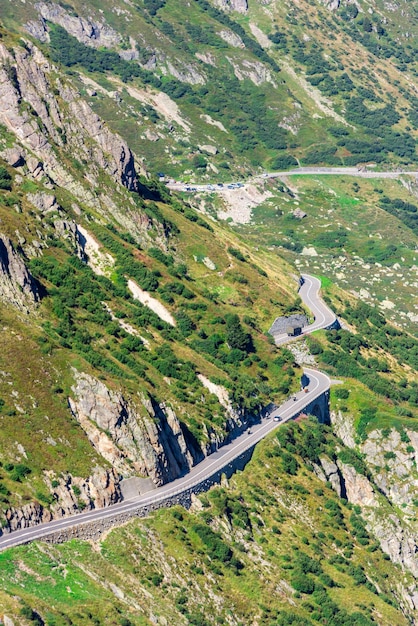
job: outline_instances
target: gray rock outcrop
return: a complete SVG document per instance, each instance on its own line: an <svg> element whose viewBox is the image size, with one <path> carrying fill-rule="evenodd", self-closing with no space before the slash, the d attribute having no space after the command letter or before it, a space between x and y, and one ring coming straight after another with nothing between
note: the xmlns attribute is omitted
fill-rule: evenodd
<svg viewBox="0 0 418 626"><path fill-rule="evenodd" d="M123 36L105 22L103 16L97 17L73 15L62 6L55 3L40 2L35 5L38 15L38 19L27 22L25 26L27 32L42 42L49 41L48 22L56 24L62 27L72 36L85 45L92 47L103 47L115 50L123 60L139 60L138 42L129 36L129 48L125 49L127 42ZM169 60L164 52L152 51L151 57L145 65L149 69L153 69L153 64L158 61L164 73L168 72L182 82L193 84L204 84L206 78L194 65L185 63L179 59Z"/></svg>
<svg viewBox="0 0 418 626"><path fill-rule="evenodd" d="M233 47L238 48L245 48L245 45L242 40L237 34L230 30L222 30L217 34L225 41L230 45Z"/></svg>
<svg viewBox="0 0 418 626"><path fill-rule="evenodd" d="M36 179L46 174L55 184L65 187L82 201L93 200L92 192L78 183L69 171L65 169L54 148L65 147L79 162L88 164L83 173L86 181L90 186L97 184L101 169L117 182L131 190L137 190L137 177L133 156L127 144L118 135L114 134L81 98L74 88L52 78L54 69L37 48L28 42L25 48L15 47L13 56L4 45L0 44L0 85L0 122L16 135L30 155L26 160L28 169ZM16 68L16 80L11 78L6 66ZM22 100L27 104L21 107Z"/></svg>
<svg viewBox="0 0 418 626"><path fill-rule="evenodd" d="M116 47L121 43L122 39L121 35L106 23L70 14L59 4L42 2L34 5L40 17L38 22L31 21L26 25L27 31L42 41L46 41L46 21L62 26L71 35L79 40L80 42L98 47Z"/></svg>
<svg viewBox="0 0 418 626"><path fill-rule="evenodd" d="M37 285L21 257L16 251L11 241L7 236L0 234L0 297L2 301L11 304L23 312L29 312L40 299Z"/></svg>
<svg viewBox="0 0 418 626"><path fill-rule="evenodd" d="M352 448L356 448L354 424L352 417L348 415L344 414L340 411L332 411L330 414L331 421L334 433L340 438L347 447Z"/></svg>
<svg viewBox="0 0 418 626"><path fill-rule="evenodd" d="M327 458L321 456L321 466L315 467L315 471L320 479L329 481L336 492L362 508L362 516L366 520L368 529L379 542L382 549L392 560L411 572L414 576L418 576L418 530L413 503L418 499L418 475L416 463L418 456L418 435L413 431L407 431L403 436L394 428L387 434L379 430L372 431L361 445L356 444L353 418L338 412L331 412L331 421L335 432L347 446L361 452L370 472L367 477L361 474L353 467L338 460L334 463ZM339 484L336 479L335 465L338 469ZM399 510L404 512L401 516Z"/></svg>
<svg viewBox="0 0 418 626"><path fill-rule="evenodd" d="M336 463L335 463L325 456L321 456L320 460L322 468L325 478L331 485L337 494L341 497L344 487L341 480L340 470ZM319 472L317 472L318 477L324 480Z"/></svg>
<svg viewBox="0 0 418 626"><path fill-rule="evenodd" d="M31 193L27 194L28 199L41 213L45 215L49 213L55 213L59 211L59 206L57 202L56 197L52 194L48 194L41 192Z"/></svg>
<svg viewBox="0 0 418 626"><path fill-rule="evenodd" d="M369 479L365 476L357 472L353 466L338 461L338 466L340 470L342 478L342 485L349 503L350 503L364 507L379 507L378 499L374 488Z"/></svg>
<svg viewBox="0 0 418 626"><path fill-rule="evenodd" d="M340 1L342 0L322 0L322 1L329 9L334 11L338 9L340 6Z"/></svg>
<svg viewBox="0 0 418 626"><path fill-rule="evenodd" d="M96 450L124 476L129 476L135 473L150 477L157 486L172 480L191 468L202 455L198 448L189 449L180 422L171 407L160 405L151 398L142 394L128 402L119 391L112 391L101 382L87 374L74 372L75 383L72 389L74 396L68 400L72 411Z"/></svg>
<svg viewBox="0 0 418 626"><path fill-rule="evenodd" d="M275 86L270 69L263 63L259 61L242 60L238 65L232 58L226 57L233 67L235 76L242 81L248 78L256 85L258 86L266 82L270 82Z"/></svg>
<svg viewBox="0 0 418 626"><path fill-rule="evenodd" d="M60 477L58 487L52 487L51 477L47 475L46 482L55 502L48 508L36 500L21 507L12 507L7 510L2 517L3 524L2 533L8 533L20 529L29 527L73 514L83 509L92 509L106 507L121 500L121 494L119 486L119 477L113 469L98 468L94 470L93 474L85 479L68 475Z"/></svg>
<svg viewBox="0 0 418 626"><path fill-rule="evenodd" d="M216 4L222 9L228 11L236 11L240 13L246 13L248 10L248 0L217 0Z"/></svg>
<svg viewBox="0 0 418 626"><path fill-rule="evenodd" d="M12 148L8 148L3 151L2 155L6 162L13 167L18 167L23 166L25 162L25 158L23 153L18 146L13 146Z"/></svg>

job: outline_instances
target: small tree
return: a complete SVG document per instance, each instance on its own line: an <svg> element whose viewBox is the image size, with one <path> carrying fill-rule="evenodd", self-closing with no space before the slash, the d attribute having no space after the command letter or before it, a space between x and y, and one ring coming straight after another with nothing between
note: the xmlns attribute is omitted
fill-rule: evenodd
<svg viewBox="0 0 418 626"><path fill-rule="evenodd" d="M241 324L239 317L235 314L231 314L226 317L226 334L227 342L231 349L237 349L247 353L254 350L251 334L245 332Z"/></svg>
<svg viewBox="0 0 418 626"><path fill-rule="evenodd" d="M10 191L12 187L12 177L4 166L0 166L0 189Z"/></svg>
<svg viewBox="0 0 418 626"><path fill-rule="evenodd" d="M193 167L197 169L205 169L207 165L207 162L203 155L195 155L193 158Z"/></svg>
<svg viewBox="0 0 418 626"><path fill-rule="evenodd" d="M291 579L291 584L294 589L302 593L309 594L313 593L315 588L314 581L310 577L306 575L302 572L295 572Z"/></svg>

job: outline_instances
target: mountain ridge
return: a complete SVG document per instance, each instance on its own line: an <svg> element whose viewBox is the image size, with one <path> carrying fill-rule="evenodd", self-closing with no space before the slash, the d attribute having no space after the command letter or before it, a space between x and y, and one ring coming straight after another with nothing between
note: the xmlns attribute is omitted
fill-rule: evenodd
<svg viewBox="0 0 418 626"><path fill-rule="evenodd" d="M331 428L310 418L288 426L258 445L248 468L193 501L191 511L175 508L133 521L103 537L56 546L39 543L6 551L1 557L0 613L6 623L147 625L174 621L195 626L312 624L336 621L349 626L416 622L416 425L418 348L414 329L417 233L416 180L404 174L397 180L307 175L271 179L261 174L305 165L414 170L416 161L415 42L416 17L410 3L395 3L391 12L383 2L230 3L191 2L185 19L184 7L173 2L14 3L1 0L0 135L1 328L0 409L0 516L3 528L28 524L34 516L55 517L99 508L120 499L121 479L138 479L142 489L174 479L201 458L215 452L234 430L244 430L270 401L278 405L298 391L301 371L308 361L344 383L331 389ZM306 272L321 276L325 301L338 314L343 326L279 348L267 332L275 317L310 315L296 294L299 275ZM252 184L218 193L170 191L165 181L174 180L208 185L252 179ZM247 217L234 224L232 207Z"/></svg>

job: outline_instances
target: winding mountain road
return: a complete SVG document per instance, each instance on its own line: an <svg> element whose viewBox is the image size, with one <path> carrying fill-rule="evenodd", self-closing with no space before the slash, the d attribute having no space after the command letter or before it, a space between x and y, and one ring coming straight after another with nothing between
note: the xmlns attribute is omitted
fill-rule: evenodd
<svg viewBox="0 0 418 626"><path fill-rule="evenodd" d="M309 380L309 394L303 390L297 393L295 397L287 401L269 415L265 415L260 422L251 427L250 434L246 431L195 466L185 475L152 491L105 508L89 511L35 526L18 530L0 537L0 550L38 540L57 531L61 531L94 522L98 522L117 515L128 514L148 505L153 505L185 492L198 485L204 480L210 478L251 448L281 424L290 420L297 416L313 401L329 389L330 383L328 376L314 369L304 368L304 374ZM335 316L319 298L320 280L304 274L304 282L299 292L303 301L312 311L316 319L314 323L305 328L305 334L327 326L335 320ZM281 420L276 422L275 417Z"/></svg>
<svg viewBox="0 0 418 626"><path fill-rule="evenodd" d="M301 167L288 170L275 172L269 172L259 175L253 176L244 182L240 181L230 181L222 184L214 183L186 183L175 181L167 182L167 187L174 191L201 192L221 192L226 188L234 188L238 189L244 187L248 184L256 184L263 180L298 175L304 176L311 175L327 176L332 175L342 176L343 175L364 178L393 179L397 179L403 176L412 176L418 179L418 171L380 171L364 167Z"/></svg>
<svg viewBox="0 0 418 626"><path fill-rule="evenodd" d="M323 302L319 295L321 283L318 278L306 274L302 274L303 282L299 290L299 295L304 303L310 310L314 318L314 322L302 329L302 335L310 334L316 330L327 328L336 322L336 316L332 310ZM290 337L286 334L274 336L276 345L281 345L290 341L297 339L297 337Z"/></svg>

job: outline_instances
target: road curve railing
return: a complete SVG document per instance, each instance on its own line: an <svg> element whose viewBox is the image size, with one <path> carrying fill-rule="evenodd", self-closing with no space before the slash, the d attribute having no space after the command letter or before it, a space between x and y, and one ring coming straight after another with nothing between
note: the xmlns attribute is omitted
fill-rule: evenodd
<svg viewBox="0 0 418 626"><path fill-rule="evenodd" d="M330 389L330 380L327 375L312 368L304 368L305 375L310 384L268 415L264 415L261 421L222 447L195 466L185 475L171 482L144 494L109 506L105 508L92 510L7 533L0 537L0 550L41 539L57 533L108 519L126 516L147 508L155 508L159 505L174 503L180 494L198 493L201 485L220 473L224 469L247 453L268 434L284 423L297 417L310 404ZM314 305L313 312L318 305L319 295L318 280L304 274L305 283L313 280L311 289L308 284L301 297L305 299L305 292L310 294L310 300ZM310 326L311 332L322 326L318 326L314 323ZM324 314L323 323L329 322L329 317Z"/></svg>

